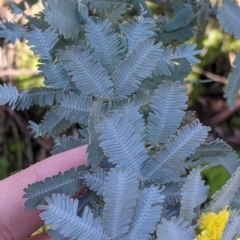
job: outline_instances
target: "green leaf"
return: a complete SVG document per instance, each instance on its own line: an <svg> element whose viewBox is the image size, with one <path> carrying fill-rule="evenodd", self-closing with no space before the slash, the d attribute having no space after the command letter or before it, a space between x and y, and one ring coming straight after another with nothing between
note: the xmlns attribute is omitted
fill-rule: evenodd
<svg viewBox="0 0 240 240"><path fill-rule="evenodd" d="M93 219L93 214L87 205L85 208L81 218L77 216L78 203L78 199L71 199L70 197L63 194L52 194L51 198L47 196L45 199L48 205L38 205L38 210L45 210L39 214L41 218L47 225L51 225L53 230L56 230L65 237L68 237L74 239L103 240L107 240L108 238L106 234L102 232L101 225L101 219L97 218Z"/></svg>
<svg viewBox="0 0 240 240"><path fill-rule="evenodd" d="M197 218L197 214L196 209L199 208L202 203L206 201L208 194L209 186L205 186L203 181L201 177L201 173L202 169L199 165L196 169L193 169L187 177L183 186L181 189L181 196L182 196L180 212L180 216L183 217L185 221L191 222L195 219Z"/></svg>
<svg viewBox="0 0 240 240"><path fill-rule="evenodd" d="M112 84L106 70L104 69L96 59L89 55L89 53L82 47L77 47L74 46L70 47L66 47L66 50L61 50L56 54L59 59L63 64L65 68L72 77L72 81L75 82L76 86L86 95L98 97L102 95L106 98L111 95L113 91Z"/></svg>
<svg viewBox="0 0 240 240"><path fill-rule="evenodd" d="M63 193L67 195L72 196L76 193L75 192L79 191L84 180L80 179L78 175L79 173L80 172L85 170L84 164L83 166L79 166L75 171L73 167L69 170L64 172L63 174L59 172L58 174L52 177L48 177L43 180L45 181L39 181L32 184L28 184L28 187L23 190L25 193L22 197L27 199L24 203L24 210L28 210L36 208L43 200L45 196L50 196L54 193Z"/></svg>
<svg viewBox="0 0 240 240"><path fill-rule="evenodd" d="M168 240L184 239L185 240L193 240L195 236L193 227L191 227L191 224L180 217L179 218L173 217L169 220L163 219L161 219L161 223L158 225L157 234L157 240L167 239Z"/></svg>
<svg viewBox="0 0 240 240"><path fill-rule="evenodd" d="M93 20L89 18L88 23L85 27L85 35L90 46L92 50L92 54L108 72L110 75L114 71L116 66L118 65L120 61L124 56L124 49L119 39L116 34L111 27L111 23L107 18L103 21L99 18L94 18Z"/></svg>
<svg viewBox="0 0 240 240"><path fill-rule="evenodd" d="M182 84L178 82L174 83L169 81L164 81L154 92L151 102L150 106L153 112L149 113L147 129L147 137L148 143L153 145L158 144L166 143L171 136L175 133L177 129L180 125L183 117L185 115L185 111L187 107L186 101L188 100L187 91L186 87Z"/></svg>
<svg viewBox="0 0 240 240"><path fill-rule="evenodd" d="M117 99L125 99L137 89L141 81L146 78L150 76L162 54L163 50L159 48L162 47L160 43L154 45L154 39L147 40L138 45L133 52L124 59L119 65L116 69L113 74L113 82L115 95Z"/></svg>
<svg viewBox="0 0 240 240"><path fill-rule="evenodd" d="M50 24L54 29L56 31L61 35L63 35L65 39L69 39L73 40L77 39L81 29L80 26L80 22L78 10L77 6L72 1L58 0L44 0L43 3L44 7L43 14L45 15L44 20Z"/></svg>
<svg viewBox="0 0 240 240"><path fill-rule="evenodd" d="M156 154L147 162L142 171L143 176L149 181L154 182L152 181L157 181L160 183L164 183L169 182L178 176L183 169L183 162L192 152L193 154L195 150L206 138L211 128L203 126L199 121L200 120L196 120L191 123L185 126L178 130L176 135L173 135L167 143L162 147L160 151Z"/></svg>
<svg viewBox="0 0 240 240"><path fill-rule="evenodd" d="M134 214L134 210L139 192L138 187L138 183L136 174L129 168L124 169L117 167L111 169L105 183L105 189L103 197L104 197L105 204L103 212L103 228L106 233L112 238L116 238L124 236L128 231L130 227L129 225L131 222Z"/></svg>

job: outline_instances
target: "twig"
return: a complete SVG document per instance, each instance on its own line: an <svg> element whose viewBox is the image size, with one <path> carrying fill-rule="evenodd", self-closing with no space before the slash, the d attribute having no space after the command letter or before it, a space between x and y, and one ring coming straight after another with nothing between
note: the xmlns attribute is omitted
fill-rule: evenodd
<svg viewBox="0 0 240 240"><path fill-rule="evenodd" d="M219 124L224 121L230 117L237 111L240 109L240 100L239 98L236 102L235 108L232 110L228 107L227 107L224 109L219 113L210 119L208 123L206 124L209 126L214 126Z"/></svg>
<svg viewBox="0 0 240 240"><path fill-rule="evenodd" d="M227 82L227 78L217 75L205 70L195 66L193 68L193 72L195 72L199 74L201 74L214 81L219 82L226 84Z"/></svg>

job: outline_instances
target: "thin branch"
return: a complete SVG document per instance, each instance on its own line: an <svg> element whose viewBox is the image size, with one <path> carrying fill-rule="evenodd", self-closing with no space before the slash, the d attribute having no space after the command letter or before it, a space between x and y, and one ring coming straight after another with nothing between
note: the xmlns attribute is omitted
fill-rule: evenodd
<svg viewBox="0 0 240 240"><path fill-rule="evenodd" d="M214 80L212 81L220 82L224 84L227 84L228 81L227 78L217 75L205 70L195 66L193 68L193 72L204 75L205 76L209 79Z"/></svg>

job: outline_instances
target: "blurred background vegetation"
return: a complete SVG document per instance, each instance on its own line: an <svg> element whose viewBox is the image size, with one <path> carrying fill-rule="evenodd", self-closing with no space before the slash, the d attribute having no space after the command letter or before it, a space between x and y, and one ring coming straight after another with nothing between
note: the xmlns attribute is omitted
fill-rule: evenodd
<svg viewBox="0 0 240 240"><path fill-rule="evenodd" d="M189 104L189 109L195 111L197 116L204 125L208 125L213 128L208 139L215 138L220 138L226 141L235 150L240 154L240 100L238 100L234 110L230 111L223 96L223 90L227 81L228 74L231 70L231 65L234 59L236 52L240 50L240 42L227 34L223 33L216 20L214 19L207 19L206 28L200 35L189 40L189 42L197 42L198 48L203 50L200 56L201 63L193 67L193 72L188 76L190 97ZM27 129L28 119L38 123L41 120L46 108L32 107L27 111L13 111L7 106L0 106L0 179L7 177L10 173L27 167L49 156L53 142L51 138L38 138L34 139ZM25 42L21 43L18 42L15 46L9 45L4 43L4 39L0 39L0 84L9 82L18 87L24 89L31 87L41 86L43 82L43 78L37 74L37 59L27 47ZM204 171L203 176L210 186L210 196L225 183L229 177L226 171L221 167L215 167L208 170ZM13 16L8 8L5 0L0 0L0 22L6 19L10 21L14 21L24 23L22 18L18 16ZM16 0L27 12L32 14L36 13L42 8L41 3L37 0ZM158 14L163 10L156 5L148 3L153 12ZM211 82L201 83L198 79L211 79Z"/></svg>

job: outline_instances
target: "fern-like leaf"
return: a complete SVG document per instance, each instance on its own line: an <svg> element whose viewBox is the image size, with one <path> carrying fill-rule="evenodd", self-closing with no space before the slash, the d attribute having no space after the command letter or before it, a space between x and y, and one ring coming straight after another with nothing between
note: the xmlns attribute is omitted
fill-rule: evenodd
<svg viewBox="0 0 240 240"><path fill-rule="evenodd" d="M222 234L221 239L222 240L229 240L236 239L236 236L239 236L240 228L240 215L239 211L234 210L229 217Z"/></svg>
<svg viewBox="0 0 240 240"><path fill-rule="evenodd" d="M122 16L125 12L126 14L127 9L127 5L124 3L119 2L119 3L109 5L107 9L105 14L106 16L112 24L117 24L119 20L121 20L123 16Z"/></svg>
<svg viewBox="0 0 240 240"><path fill-rule="evenodd" d="M195 149L204 141L207 136L210 129L209 127L202 126L198 119L189 124L183 127L177 131L177 135L173 135L170 139L157 154L152 157L146 164L143 169L142 173L144 177L150 181L158 181L162 183L165 183L172 180L172 177L177 175L176 174L182 171L182 162L192 153L194 153Z"/></svg>
<svg viewBox="0 0 240 240"><path fill-rule="evenodd" d="M113 74L113 81L115 93L117 99L124 99L132 93L138 88L140 81L150 76L162 54L162 49L160 49L161 45L160 43L154 45L154 39L147 40L138 45L132 53L122 61L116 69Z"/></svg>
<svg viewBox="0 0 240 240"><path fill-rule="evenodd" d="M199 146L200 147L196 149L195 153L190 155L190 159L193 160L200 158L207 157L212 157L225 156L231 152L232 150L232 149L227 143L222 140L218 139L214 140L209 143L204 143Z"/></svg>
<svg viewBox="0 0 240 240"><path fill-rule="evenodd" d="M32 133L36 136L33 137L44 136L50 136L55 138L59 136L59 134L66 130L67 129L71 126L71 122L70 122L63 118L61 118L53 111L48 111L45 115L43 119L39 125L31 121L29 121L30 125L29 128L30 128Z"/></svg>
<svg viewBox="0 0 240 240"><path fill-rule="evenodd" d="M146 141L145 140L146 134L146 130L144 122L143 115L139 113L139 107L135 105L135 101L124 106L119 108L119 113L125 118L128 123L134 130L134 131L140 135L142 142Z"/></svg>
<svg viewBox="0 0 240 240"><path fill-rule="evenodd" d="M105 204L103 212L103 228L106 233L112 238L122 237L123 235L127 233L130 227L129 225L132 219L134 212L134 208L136 204L137 198L139 194L137 177L135 173L129 168L124 169L117 167L111 169L108 176L106 180L105 186L104 197Z"/></svg>
<svg viewBox="0 0 240 240"><path fill-rule="evenodd" d="M107 172L106 172L101 169L96 169L92 174L88 172L85 173L83 177L85 179L85 183L91 190L96 192L96 194L101 195L103 195L104 189L104 185L106 180Z"/></svg>
<svg viewBox="0 0 240 240"><path fill-rule="evenodd" d="M150 105L153 112L154 113L150 112L148 119L147 133L147 137L148 143L153 144L151 145L166 143L169 138L175 133L177 129L180 125L182 119L185 114L184 110L186 110L187 106L186 101L188 100L186 87L178 82L174 83L166 81L155 90Z"/></svg>
<svg viewBox="0 0 240 240"><path fill-rule="evenodd" d="M43 14L45 15L44 20L54 27L55 31L56 31L61 35L63 35L65 39L69 39L73 40L77 39L81 29L80 26L79 15L78 10L76 6L72 1L58 0L45 0L43 1L44 7Z"/></svg>
<svg viewBox="0 0 240 240"><path fill-rule="evenodd" d="M40 87L38 88L33 88L28 91L22 91L19 95L14 107L18 110L21 110L28 109L32 106L35 105L39 105L40 107L48 105L51 106L55 103L60 99L62 95L62 91L60 90L51 89L49 88Z"/></svg>
<svg viewBox="0 0 240 240"><path fill-rule="evenodd" d="M240 39L240 17L239 19L240 12L240 8L238 4L234 1L223 1L222 6L218 9L217 18L218 19L220 24L224 30L225 31L228 33L232 34L239 39Z"/></svg>
<svg viewBox="0 0 240 240"><path fill-rule="evenodd" d="M51 152L52 155L58 154L69 150L87 144L87 140L84 138L79 138L77 139L72 136L68 136L64 135L61 137L57 137L59 138L54 139L54 144L53 148Z"/></svg>
<svg viewBox="0 0 240 240"><path fill-rule="evenodd" d="M8 103L10 107L11 106L14 106L18 98L19 93L16 87L15 87L10 84L3 83L5 84L1 85L0 86L0 105L4 105Z"/></svg>
<svg viewBox="0 0 240 240"><path fill-rule="evenodd" d="M223 187L215 193L212 197L212 201L211 201L209 206L208 206L207 210L217 212L221 211L224 206L229 206L240 186L240 169L239 167L236 171Z"/></svg>
<svg viewBox="0 0 240 240"><path fill-rule="evenodd" d="M228 171L230 175L234 174L234 173L236 170L240 165L240 160L238 155L235 151L231 151L222 156L214 157L207 157L199 159L202 160L203 164L207 164L210 166L220 165L224 167Z"/></svg>
<svg viewBox="0 0 240 240"><path fill-rule="evenodd" d="M114 164L116 164L121 167L125 167L129 166L137 173L139 178L141 178L140 171L146 161L147 161L148 157L147 153L139 134L134 131L133 127L129 125L125 118L118 112L113 113L108 115L101 120L96 126L97 131L100 133L99 141L100 139L100 144L105 154L109 158L108 160Z"/></svg>
<svg viewBox="0 0 240 240"><path fill-rule="evenodd" d="M34 27L33 30L26 33L26 38L28 41L27 45L31 47L29 48L37 55L39 55L40 59L44 61L52 61L52 57L51 56L50 51L57 42L58 40L58 35L54 30L52 27L50 27L44 31L36 27Z"/></svg>
<svg viewBox="0 0 240 240"><path fill-rule="evenodd" d="M187 177L185 182L181 190L182 202L181 200L180 216L184 218L186 221L191 222L197 217L196 208L200 207L201 204L207 199L208 195L209 186L205 186L203 181L201 177L201 174L202 168L200 167L195 168L197 169L193 169Z"/></svg>
<svg viewBox="0 0 240 240"><path fill-rule="evenodd" d="M100 116L103 103L103 101L102 97L95 102L94 102L88 121L88 122L89 144L87 149L88 155L87 161L87 165L92 167L92 169L96 169L99 165L100 162L102 162L104 155L102 148L99 146L99 142L98 137L99 137L99 133L97 133L95 127L98 121Z"/></svg>
<svg viewBox="0 0 240 240"><path fill-rule="evenodd" d="M233 109L234 109L238 92L239 92L240 86L240 53L238 53L233 63L233 71L228 75L228 79L229 81L226 87L224 97L226 98L230 108Z"/></svg>
<svg viewBox="0 0 240 240"><path fill-rule="evenodd" d="M127 38L128 44L128 50L127 55L131 54L134 49L141 43L150 38L155 36L156 25L153 18L146 18L144 17L145 11L142 11L140 17L141 18L134 17L134 19L128 19L128 21L120 26L120 28L123 33Z"/></svg>
<svg viewBox="0 0 240 240"><path fill-rule="evenodd" d="M51 198L47 196L45 199L48 205L38 205L38 210L44 210L40 215L41 219L45 221L45 224L51 225L53 230L56 230L65 237L68 237L72 239L107 240L107 236L102 232L101 225L101 219L97 218L93 219L93 214L90 210L88 206L86 206L83 213L81 218L77 216L78 203L78 199L71 199L70 197L63 194L52 194Z"/></svg>
<svg viewBox="0 0 240 240"><path fill-rule="evenodd" d="M66 89L70 84L70 79L66 70L60 62L57 62L56 64L52 62L46 62L38 65L38 69L40 72L41 75L42 73L45 77L45 81L44 82L45 86L54 88L55 89Z"/></svg>
<svg viewBox="0 0 240 240"><path fill-rule="evenodd" d="M18 38L19 41L23 41L27 32L27 31L28 30L14 22L7 22L7 21L2 24L0 24L0 38L4 38L4 42L14 44Z"/></svg>
<svg viewBox="0 0 240 240"><path fill-rule="evenodd" d="M42 202L45 196L50 196L54 193L65 193L66 195L73 196L75 192L80 190L83 180L78 177L78 173L85 170L85 168L82 164L82 166L79 166L75 171L74 168L69 169L71 170L66 171L62 174L63 173L58 173L58 174L52 177L48 177L43 180L45 181L41 181L31 184L29 184L27 188L24 189L25 194L22 197L27 199L24 203L24 210L29 210L34 208Z"/></svg>
<svg viewBox="0 0 240 240"><path fill-rule="evenodd" d="M92 105L91 99L86 96L82 95L66 94L68 95L63 95L61 100L57 103L59 104L53 108L54 113L55 113L62 119L64 118L68 120L73 123L77 123L87 125L88 119Z"/></svg>
<svg viewBox="0 0 240 240"><path fill-rule="evenodd" d="M172 46L170 46L170 45L165 48L163 53L160 57L156 67L154 70L154 74L157 75L163 75L167 76L171 75L171 71L175 68L174 62L182 59L186 59L190 64L199 63L201 62L194 56L201 52L200 50L196 50L196 44L191 44L185 43L181 45L180 45L174 50Z"/></svg>
<svg viewBox="0 0 240 240"><path fill-rule="evenodd" d="M181 199L181 183L177 182L172 182L170 183L165 185L165 187L162 192L163 195L165 195L165 198L163 206L167 208L172 207L179 203L180 203Z"/></svg>
<svg viewBox="0 0 240 240"><path fill-rule="evenodd" d="M89 18L88 23L85 27L85 35L91 48L93 51L92 55L95 57L108 72L110 74L115 70L115 66L117 66L122 58L124 57L124 50L120 41L116 34L111 27L111 22L107 19L106 18L103 22L100 18L95 18L94 20L90 19Z"/></svg>
<svg viewBox="0 0 240 240"><path fill-rule="evenodd" d="M165 197L161 192L161 190L159 190L159 186L151 186L150 188L146 188L142 191L141 192L136 206L135 209L133 220L130 226L130 229L126 236L121 239L129 240L133 240L137 239L146 240L150 239L151 235L155 230L158 222L159 222L161 214L162 208L161 204L163 203Z"/></svg>
<svg viewBox="0 0 240 240"><path fill-rule="evenodd" d="M99 97L103 94L106 98L111 95L113 91L112 84L106 70L104 69L96 59L89 55L89 53L82 47L77 47L73 46L71 47L66 47L66 50L62 50L56 54L67 70L72 77L72 81L75 82L76 86L79 87L84 94Z"/></svg>
<svg viewBox="0 0 240 240"><path fill-rule="evenodd" d="M161 223L158 225L157 234L157 240L165 239L170 240L182 239L187 240L193 240L194 238L194 229L190 226L191 224L180 217L179 218L173 217L172 216L171 220L161 219Z"/></svg>

